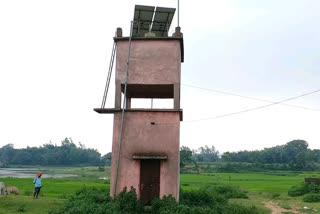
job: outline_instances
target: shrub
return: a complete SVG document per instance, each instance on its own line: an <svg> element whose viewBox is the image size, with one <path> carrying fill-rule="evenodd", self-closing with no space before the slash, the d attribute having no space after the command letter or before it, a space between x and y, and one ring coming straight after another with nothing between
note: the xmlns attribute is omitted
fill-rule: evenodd
<svg viewBox="0 0 320 214"><path fill-rule="evenodd" d="M292 197L301 196L309 192L309 185L305 183L304 183L299 186L295 186L291 187L288 191L288 195Z"/></svg>
<svg viewBox="0 0 320 214"><path fill-rule="evenodd" d="M151 206L152 204L152 212L155 214L162 214L167 212L164 210L175 210L178 204L176 201L176 199L170 195L169 196L165 196L161 199L157 198L153 200L152 201Z"/></svg>
<svg viewBox="0 0 320 214"><path fill-rule="evenodd" d="M255 206L248 207L241 205L228 203L228 198L237 197L247 198L244 191L237 187L225 184L212 184L198 190L190 191L180 191L180 201L178 204L176 201L171 195L163 197L163 199L154 199L152 202L152 213L157 214L255 214L259 212Z"/></svg>
<svg viewBox="0 0 320 214"><path fill-rule="evenodd" d="M314 194L309 194L304 196L303 199L304 202L320 202L320 194L312 193Z"/></svg>
<svg viewBox="0 0 320 214"><path fill-rule="evenodd" d="M320 185L318 184L310 183L312 184L305 183L303 183L299 186L294 186L289 189L288 194L288 195L293 197L297 196L301 196L306 194L309 193L320 193Z"/></svg>
<svg viewBox="0 0 320 214"><path fill-rule="evenodd" d="M155 214L217 214L219 213L215 210L205 205L204 207L198 206L188 206L188 205L181 202L182 203L177 203L175 199L170 194L169 196L165 196L161 199L154 199L152 202L152 213ZM186 202L186 201L187 200L183 201Z"/></svg>
<svg viewBox="0 0 320 214"><path fill-rule="evenodd" d="M274 199L279 197L281 195L278 193L272 193L271 198Z"/></svg>
<svg viewBox="0 0 320 214"><path fill-rule="evenodd" d="M182 191L180 194L180 203L191 207L198 206L206 207L210 207L221 204L221 205L226 203L227 202L225 197L219 195L214 196L214 197L208 194L208 192L200 190L195 190L197 191Z"/></svg>
<svg viewBox="0 0 320 214"><path fill-rule="evenodd" d="M194 191L180 191L180 202L178 203L175 198L170 195L169 196L165 196L161 199L156 198L152 202L152 209L151 213L158 214L237 214L256 214L258 210L254 207L248 207L237 204L230 204L227 199L235 196L239 193L246 194L238 188L224 184L216 184ZM105 189L89 188L83 188L82 190L77 192L74 196L70 197L64 206L60 209L55 211L51 211L50 214L120 214L124 213L129 214L136 214L143 213L143 203L137 199L136 191L132 187L128 193L126 187L114 200L109 196L109 192ZM237 194L230 194L230 192L236 192Z"/></svg>
<svg viewBox="0 0 320 214"><path fill-rule="evenodd" d="M251 206L247 207L239 204L232 204L230 203L225 206L222 212L222 214L257 214L259 213L257 208L255 206Z"/></svg>
<svg viewBox="0 0 320 214"><path fill-rule="evenodd" d="M311 183L312 184L308 184L309 191L312 193L320 193L320 185L319 184Z"/></svg>
<svg viewBox="0 0 320 214"><path fill-rule="evenodd" d="M204 186L206 187L201 188L201 191L204 191L211 195L213 197L215 197L217 195L223 196L228 199L235 198L242 198L247 199L248 197L244 191L239 188L241 187L226 184L218 183L211 185Z"/></svg>
<svg viewBox="0 0 320 214"><path fill-rule="evenodd" d="M105 189L89 188L84 187L83 189L79 191L73 196L69 199L65 206L60 209L55 211L51 211L50 214L97 214L119 214L123 213L134 214L142 213L143 209L142 203L139 201L137 199L135 190L132 188L128 193L125 188L114 200L109 196L109 192Z"/></svg>
<svg viewBox="0 0 320 214"><path fill-rule="evenodd" d="M132 186L131 189L128 193L126 188L116 197L115 202L118 202L120 207L121 213L141 213L143 210L143 204L141 201L137 200L137 196L136 191Z"/></svg>

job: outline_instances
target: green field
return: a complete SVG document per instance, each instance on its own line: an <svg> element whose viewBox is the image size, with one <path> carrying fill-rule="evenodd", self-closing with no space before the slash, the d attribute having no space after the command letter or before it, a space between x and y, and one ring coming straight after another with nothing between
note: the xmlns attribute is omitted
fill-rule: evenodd
<svg viewBox="0 0 320 214"><path fill-rule="evenodd" d="M41 192L42 196L54 198L65 198L73 194L78 190L84 187L84 186L88 187L109 188L109 184L105 184L101 182L94 180L82 181L63 179L42 179L42 187ZM6 185L10 185L15 186L20 190L20 195L30 195L34 190L33 179L27 178L0 178L0 181L4 182Z"/></svg>
<svg viewBox="0 0 320 214"><path fill-rule="evenodd" d="M199 174L183 174L180 176L181 180L181 184L183 188L189 189L196 188L202 185L207 184L220 182L223 183L228 183L238 185L248 190L253 191L270 192L287 193L288 189L292 186L297 184L303 182L305 176L304 172L299 174L294 172L284 172L280 173L276 172L270 173L208 173L197 175Z"/></svg>
<svg viewBox="0 0 320 214"><path fill-rule="evenodd" d="M286 208L295 208L301 210L305 205L311 209L302 211L308 213L319 213L320 207L319 203L303 203L301 197L293 198L288 196L287 191L291 186L300 184L306 176L320 177L320 172L309 173L297 172L282 172L272 171L274 172L252 173L214 173L192 174L181 174L180 178L181 188L186 191L196 189L204 185L221 182L239 186L248 191L249 199L233 199L232 202L257 206L262 213L271 213L264 207L263 202L268 201L272 201L276 203L281 207ZM20 191L20 196L10 195L8 198L0 197L0 214L9 213L18 213L19 208L24 210L24 213L47 213L51 209L57 208L62 205L67 198L85 186L88 187L109 188L109 181L98 178L110 176L110 168L103 171L97 167L91 167L57 168L49 167L47 172L51 170L59 173L72 174L77 176L61 179L43 178L43 186L40 199L32 199L33 185L32 178L0 178L0 181L5 182L6 185L12 185L18 187Z"/></svg>
<svg viewBox="0 0 320 214"><path fill-rule="evenodd" d="M18 213L35 214L40 214L47 213L51 210L56 208L62 206L66 199L54 198L45 197L41 197L38 199L34 199L33 200L31 196L15 196L11 195L7 197L0 197L0 214L14 214Z"/></svg>

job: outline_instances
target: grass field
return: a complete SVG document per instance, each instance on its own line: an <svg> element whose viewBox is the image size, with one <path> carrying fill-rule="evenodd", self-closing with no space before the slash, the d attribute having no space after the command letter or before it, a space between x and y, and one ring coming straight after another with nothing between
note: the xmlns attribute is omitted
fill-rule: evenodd
<svg viewBox="0 0 320 214"><path fill-rule="evenodd" d="M223 173L197 174L183 174L180 176L181 180L181 184L183 188L188 189L198 188L201 185L220 182L223 183L228 183L238 185L248 190L253 191L271 192L286 193L290 187L299 183L303 182L304 177L305 175L303 173L299 174L289 172L286 174L281 174L273 173L275 174L267 173Z"/></svg>
<svg viewBox="0 0 320 214"><path fill-rule="evenodd" d="M84 186L88 187L109 188L109 184L105 184L101 182L94 180L80 181L64 179L42 179L41 195L46 197L57 198L65 198L73 194L78 190L84 187ZM15 186L20 190L20 195L30 196L34 190L33 179L27 178L0 178L0 181L4 182L6 185L10 185Z"/></svg>
<svg viewBox="0 0 320 214"><path fill-rule="evenodd" d="M0 214L15 214L19 213L32 214L40 214L47 213L51 210L56 208L62 206L66 199L54 198L45 197L41 197L38 199L34 199L30 196L15 196L11 195L7 197L0 197Z"/></svg>
<svg viewBox="0 0 320 214"><path fill-rule="evenodd" d="M268 209L264 207L263 202L268 201L272 201L276 203L281 207L286 208L295 208L301 210L305 205L311 209L302 211L306 213L320 213L320 203L303 203L301 197L293 198L288 196L287 192L289 188L302 182L305 176L320 177L320 172L309 173L295 172L286 172L270 171L272 172L254 173L215 173L193 174L181 174L180 178L181 188L184 190L190 190L197 189L203 185L221 182L239 186L248 191L249 199L233 199L232 202L237 203L257 206L262 213L271 213ZM108 178L110 175L110 168L103 171L97 167L60 167L58 168L48 167L47 172L63 174L72 174L77 176L61 179L43 178L43 186L40 199L32 199L33 185L32 178L0 178L0 181L5 182L6 185L12 185L18 187L20 191L20 196L10 195L8 198L0 197L0 214L9 213L20 213L19 208L24 210L24 213L48 213L49 210L57 208L63 204L66 199L84 186L88 187L109 188L109 184L108 180L98 179L104 177Z"/></svg>

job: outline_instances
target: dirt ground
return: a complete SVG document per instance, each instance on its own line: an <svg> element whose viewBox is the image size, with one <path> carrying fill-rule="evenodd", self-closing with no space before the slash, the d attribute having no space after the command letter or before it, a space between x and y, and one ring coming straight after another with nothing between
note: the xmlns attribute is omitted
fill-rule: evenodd
<svg viewBox="0 0 320 214"><path fill-rule="evenodd" d="M265 207L269 208L271 210L271 214L281 214L287 212L287 213L289 212L299 214L304 214L296 209L297 208L291 209L285 209L281 207L275 203L271 201L267 201L269 202L264 202Z"/></svg>

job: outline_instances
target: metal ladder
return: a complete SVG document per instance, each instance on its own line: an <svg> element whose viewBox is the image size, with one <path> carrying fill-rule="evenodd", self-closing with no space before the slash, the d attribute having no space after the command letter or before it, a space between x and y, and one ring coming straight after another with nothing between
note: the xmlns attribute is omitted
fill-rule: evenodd
<svg viewBox="0 0 320 214"><path fill-rule="evenodd" d="M108 96L108 91L110 83L113 67L117 46L117 44L114 40L112 51L109 67L109 69L106 83L103 97L101 108L104 109L106 104L107 94Z"/></svg>

